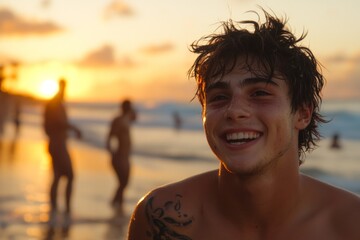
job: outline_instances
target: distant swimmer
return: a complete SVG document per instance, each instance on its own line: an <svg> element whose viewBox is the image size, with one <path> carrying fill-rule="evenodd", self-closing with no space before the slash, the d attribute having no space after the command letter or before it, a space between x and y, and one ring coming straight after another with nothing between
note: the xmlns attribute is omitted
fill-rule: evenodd
<svg viewBox="0 0 360 240"><path fill-rule="evenodd" d="M173 115L174 129L176 130L180 130L182 126L182 120L179 113L176 110L175 112L174 110Z"/></svg>
<svg viewBox="0 0 360 240"><path fill-rule="evenodd" d="M332 138L332 142L331 143L330 148L335 149L340 149L341 147L340 142L339 144L339 139L340 137L338 133L335 133Z"/></svg>

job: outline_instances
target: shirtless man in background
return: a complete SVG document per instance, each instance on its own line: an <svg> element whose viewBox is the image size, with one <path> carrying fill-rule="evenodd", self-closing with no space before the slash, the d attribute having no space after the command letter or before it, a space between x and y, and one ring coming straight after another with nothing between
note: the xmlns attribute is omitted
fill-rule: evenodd
<svg viewBox="0 0 360 240"><path fill-rule="evenodd" d="M67 181L65 195L65 214L70 215L71 211L71 203L72 189L74 176L71 158L67 146L68 132L69 130L74 131L77 137L81 139L81 134L80 130L69 122L64 104L64 97L66 86L66 81L63 79L59 79L59 91L53 98L46 103L44 115L44 128L49 140L48 150L51 157L53 170L53 179L50 190L51 213L56 213L58 208L57 203L57 194L59 182L61 177L65 177Z"/></svg>
<svg viewBox="0 0 360 240"><path fill-rule="evenodd" d="M131 151L131 138L130 129L131 125L136 119L136 113L132 106L131 100L124 100L120 106L121 114L117 116L112 120L109 133L106 142L106 146L111 155L111 163L118 180L118 186L112 199L111 203L113 207L117 208L118 212L122 214L123 208L123 194L126 187L128 183L130 174L130 159L129 159ZM111 144L113 139L117 140L116 141L116 146Z"/></svg>

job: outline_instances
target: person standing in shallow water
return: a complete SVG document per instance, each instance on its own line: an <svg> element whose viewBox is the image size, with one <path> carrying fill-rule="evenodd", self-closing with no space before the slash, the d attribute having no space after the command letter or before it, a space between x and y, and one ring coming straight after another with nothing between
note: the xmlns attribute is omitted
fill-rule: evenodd
<svg viewBox="0 0 360 240"><path fill-rule="evenodd" d="M118 209L121 214L123 210L123 197L124 191L127 186L129 180L130 174L130 159L129 159L131 151L131 138L130 129L131 125L136 119L136 113L134 109L130 100L124 100L120 105L121 114L117 116L112 120L109 133L106 140L106 147L111 155L111 164L114 171L116 175L118 182L118 186L113 197L111 202L112 206ZM114 138L116 141L116 145L112 144Z"/></svg>
<svg viewBox="0 0 360 240"><path fill-rule="evenodd" d="M66 81L63 79L59 79L59 89L57 94L45 104L44 119L44 129L49 141L48 150L51 157L53 170L53 179L50 190L50 195L51 213L53 214L57 212L57 203L58 187L61 177L66 178L65 204L66 206L65 213L70 217L71 209L71 203L72 191L74 175L71 158L67 146L68 132L69 130L74 131L77 137L81 139L81 131L75 126L69 123L64 103L64 98L66 86Z"/></svg>
<svg viewBox="0 0 360 240"><path fill-rule="evenodd" d="M341 145L339 140L340 136L338 133L335 133L332 138L332 141L330 147L332 149L341 149Z"/></svg>

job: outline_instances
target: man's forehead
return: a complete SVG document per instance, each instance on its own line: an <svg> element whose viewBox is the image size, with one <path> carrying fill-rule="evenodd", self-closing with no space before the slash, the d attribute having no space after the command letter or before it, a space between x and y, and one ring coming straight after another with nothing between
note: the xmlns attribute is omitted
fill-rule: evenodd
<svg viewBox="0 0 360 240"><path fill-rule="evenodd" d="M214 82L218 81L224 76L230 74L240 74L244 75L248 74L253 75L264 77L266 77L270 76L272 71L270 67L263 61L258 57L256 57L249 55L251 56L238 56L237 58L233 59L229 59L226 63L226 64L221 67L219 67L223 69L220 71L216 70L216 66L213 72L216 75L211 78L213 79L208 79ZM212 71L210 68L210 76ZM218 74L215 73L217 72Z"/></svg>
<svg viewBox="0 0 360 240"><path fill-rule="evenodd" d="M281 80L285 80L285 79L281 73L277 72L266 72L263 70L256 71L253 69L244 69L234 68L233 70L221 76L220 75L212 78L207 81L207 85L211 85L220 82L225 82L229 83L231 81L235 79L238 81L247 81L260 82L266 81L268 82Z"/></svg>

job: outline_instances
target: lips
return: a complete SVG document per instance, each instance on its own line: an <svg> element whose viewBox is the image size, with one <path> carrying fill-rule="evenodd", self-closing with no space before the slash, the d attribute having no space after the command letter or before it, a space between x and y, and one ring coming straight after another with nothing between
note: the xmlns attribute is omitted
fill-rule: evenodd
<svg viewBox="0 0 360 240"><path fill-rule="evenodd" d="M259 132L249 131L242 131L240 132L235 132L226 134L226 141L232 144L238 144L236 145L242 144L255 140L260 137L261 134Z"/></svg>

